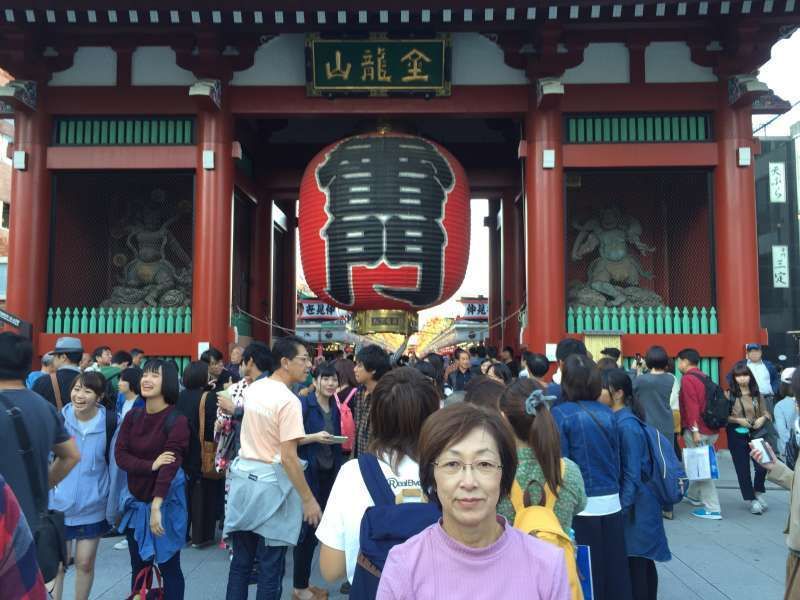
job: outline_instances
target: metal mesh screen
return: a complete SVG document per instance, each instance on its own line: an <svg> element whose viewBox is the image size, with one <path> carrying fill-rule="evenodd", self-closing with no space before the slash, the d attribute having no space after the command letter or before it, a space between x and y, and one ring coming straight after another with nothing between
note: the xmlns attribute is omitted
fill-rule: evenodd
<svg viewBox="0 0 800 600"><path fill-rule="evenodd" d="M631 287L637 279L639 287L646 291L638 296L654 301L649 305L657 305L653 293L659 296L664 306L711 307L714 301L713 244L709 174L703 171L658 170L646 171L604 170L600 171L569 171L566 176L567 230L566 234L568 297L571 305L602 305L590 300L613 299L612 295L598 292L595 286L587 286L590 270L594 272L593 280L604 279L619 287ZM628 305L648 305L648 301L638 302L629 297ZM576 241L581 233L577 225L586 232L576 247ZM648 249L643 256L635 242ZM572 253L583 254L579 260L573 260Z"/></svg>
<svg viewBox="0 0 800 600"><path fill-rule="evenodd" d="M155 305L190 305L190 297L181 298L181 293L156 292L150 299L133 290L121 295L119 287L143 290L148 279L158 278L165 288L191 290L191 273L185 260L192 258L194 174L190 172L136 172L71 173L55 175L53 190L53 228L51 238L50 307L97 307L103 305L120 305L123 296L133 305L145 306L156 300ZM162 258L171 264L174 271L159 262Z"/></svg>

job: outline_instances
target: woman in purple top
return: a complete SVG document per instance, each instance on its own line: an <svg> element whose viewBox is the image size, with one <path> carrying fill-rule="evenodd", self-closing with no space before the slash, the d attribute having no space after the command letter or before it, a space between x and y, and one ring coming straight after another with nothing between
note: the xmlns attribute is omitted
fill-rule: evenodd
<svg viewBox="0 0 800 600"><path fill-rule="evenodd" d="M419 449L420 482L430 501L441 506L442 520L391 550L381 576L377 600L426 600L469 597L474 600L505 598L525 598L531 600L569 600L570 593L562 550L513 528L495 511L498 500L510 493L517 465L515 442L509 429L498 412L461 402L438 411L426 420L420 436Z"/></svg>

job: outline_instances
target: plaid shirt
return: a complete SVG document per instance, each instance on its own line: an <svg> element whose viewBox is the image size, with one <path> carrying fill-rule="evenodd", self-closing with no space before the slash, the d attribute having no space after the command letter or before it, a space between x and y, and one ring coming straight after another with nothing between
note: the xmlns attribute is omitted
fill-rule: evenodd
<svg viewBox="0 0 800 600"><path fill-rule="evenodd" d="M355 400L356 412L355 410L356 428L356 442L353 451L353 458L357 457L361 453L365 453L372 438L372 430L370 421L371 411L371 401L368 393L365 387L361 386L356 394Z"/></svg>
<svg viewBox="0 0 800 600"><path fill-rule="evenodd" d="M32 535L24 515L10 486L5 481L0 475L0 589L4 598L13 598L17 600L46 600L48 597L41 574L38 567Z"/></svg>

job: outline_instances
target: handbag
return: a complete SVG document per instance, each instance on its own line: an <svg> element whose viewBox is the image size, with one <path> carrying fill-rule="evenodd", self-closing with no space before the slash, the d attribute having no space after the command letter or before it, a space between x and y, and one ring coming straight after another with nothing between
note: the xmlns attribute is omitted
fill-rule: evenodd
<svg viewBox="0 0 800 600"><path fill-rule="evenodd" d="M203 478L216 480L224 478L224 473L217 471L215 462L217 449L214 441L206 441L205 436L205 406L208 392L203 392L199 406L199 435L201 451L201 473Z"/></svg>
<svg viewBox="0 0 800 600"><path fill-rule="evenodd" d="M38 525L33 533L38 565L45 582L50 582L56 577L60 564L66 564L65 520L62 512L47 509L47 496L42 488L38 470L38 462L33 454L29 436L22 415L22 410L13 405L5 395L0 394L0 399L6 412L13 422L18 442L20 458L25 466L27 476L35 506L40 512Z"/></svg>
<svg viewBox="0 0 800 600"><path fill-rule="evenodd" d="M163 600L164 594L163 578L157 566L154 564L145 566L137 573L131 593L126 598L126 600ZM157 583L157 587L153 587L153 579Z"/></svg>
<svg viewBox="0 0 800 600"><path fill-rule="evenodd" d="M773 423L768 418L760 428L751 431L751 439L762 439L768 443L774 450L778 448L778 433Z"/></svg>

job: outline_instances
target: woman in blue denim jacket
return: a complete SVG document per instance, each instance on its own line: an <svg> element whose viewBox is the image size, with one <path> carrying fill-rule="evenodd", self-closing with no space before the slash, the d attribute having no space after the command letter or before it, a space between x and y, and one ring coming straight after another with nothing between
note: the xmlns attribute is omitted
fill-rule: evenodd
<svg viewBox="0 0 800 600"><path fill-rule="evenodd" d="M671 559L661 515L661 506L653 493L643 480L643 474L649 472L651 467L643 424L644 410L633 395L633 387L630 377L621 368L603 371L603 390L600 401L612 409L616 419L621 451L622 482L620 497L623 513L625 537L634 600L653 600L657 599L658 578L655 561L663 562Z"/></svg>
<svg viewBox="0 0 800 600"><path fill-rule="evenodd" d="M316 369L314 373L315 390L300 398L306 435L299 443L297 455L308 463L305 470L306 479L320 507L324 511L334 482L344 459L340 443L332 441L331 436L341 436L341 421L339 409L333 397L339 385L338 371L331 362L323 362ZM294 549L294 588L292 598L302 600L328 597L322 589L309 585L310 570L317 539L315 533L315 528L303 523L298 542Z"/></svg>
<svg viewBox="0 0 800 600"><path fill-rule="evenodd" d="M553 408L552 414L559 428L562 454L579 465L584 481L587 498L586 508L573 519L573 526L577 543L589 546L591 551L592 580L595 600L632 600L620 496L620 455L617 425L612 410L598 402L602 389L601 375L594 362L584 355L571 355L563 362L561 387L564 402Z"/></svg>

